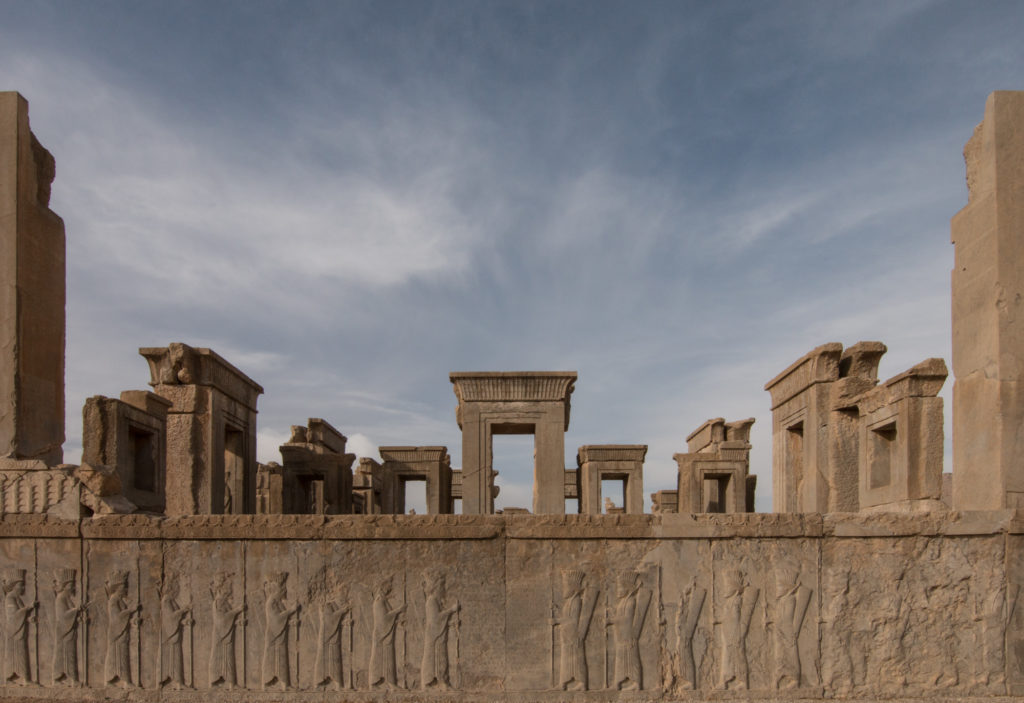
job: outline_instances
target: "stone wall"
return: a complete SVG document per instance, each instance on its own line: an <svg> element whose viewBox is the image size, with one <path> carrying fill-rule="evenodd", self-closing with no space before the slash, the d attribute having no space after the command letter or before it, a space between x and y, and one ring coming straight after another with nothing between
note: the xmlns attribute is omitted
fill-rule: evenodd
<svg viewBox="0 0 1024 703"><path fill-rule="evenodd" d="M891 700L940 694L951 700L1024 695L1024 617L1016 606L1024 572L1024 524L1012 511L918 516L879 515L357 516L115 516L68 521L40 515L6 515L0 522L0 573L4 595L3 699L263 700L597 700L790 699Z"/></svg>

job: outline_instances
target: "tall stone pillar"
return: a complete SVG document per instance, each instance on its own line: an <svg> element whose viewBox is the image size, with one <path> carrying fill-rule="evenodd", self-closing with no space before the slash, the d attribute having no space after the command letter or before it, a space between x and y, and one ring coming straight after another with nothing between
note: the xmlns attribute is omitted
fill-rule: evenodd
<svg viewBox="0 0 1024 703"><path fill-rule="evenodd" d="M964 510L1024 507L1024 92L997 91L988 96L984 117L963 149L967 171L968 203L950 222L956 260L952 274L953 389L953 507Z"/></svg>
<svg viewBox="0 0 1024 703"><path fill-rule="evenodd" d="M49 209L50 188L55 174L54 159L29 130L28 102L16 92L0 92L0 458L35 459L54 465L61 463L64 431L65 275L65 235L63 220Z"/></svg>

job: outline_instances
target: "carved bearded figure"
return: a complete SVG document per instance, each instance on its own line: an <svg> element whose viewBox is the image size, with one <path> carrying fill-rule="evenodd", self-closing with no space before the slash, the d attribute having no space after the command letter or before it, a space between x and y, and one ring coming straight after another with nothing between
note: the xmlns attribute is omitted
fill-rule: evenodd
<svg viewBox="0 0 1024 703"><path fill-rule="evenodd" d="M679 654L679 677L683 689L691 690L697 687L697 670L693 647L693 642L700 616L706 596L706 589L699 587L694 580L687 587L679 601L676 621L677 643Z"/></svg>
<svg viewBox="0 0 1024 703"><path fill-rule="evenodd" d="M330 686L335 690L341 690L344 681L343 670L343 632L345 619L351 609L343 586L338 586L320 609L319 620L319 633L315 672L315 679L318 687Z"/></svg>
<svg viewBox="0 0 1024 703"><path fill-rule="evenodd" d="M127 687L132 685L130 660L130 631L133 618L142 606L128 607L127 602L129 574L125 571L113 572L104 585L107 598L107 616L106 645L104 665L104 684Z"/></svg>
<svg viewBox="0 0 1024 703"><path fill-rule="evenodd" d="M754 607L760 590L750 587L741 571L735 568L728 568L723 571L722 608L719 632L721 654L719 684L719 688L747 689L749 684L746 640Z"/></svg>
<svg viewBox="0 0 1024 703"><path fill-rule="evenodd" d="M610 617L614 641L615 687L620 690L639 690L643 689L640 649L640 637L650 602L651 596L642 586L641 574L630 571L621 573L618 578L616 595L617 601L614 611Z"/></svg>
<svg viewBox="0 0 1024 703"><path fill-rule="evenodd" d="M564 690L589 690L588 669L586 659L585 644L598 594L596 589L584 589L584 572L577 570L568 570L563 573L563 592L564 598L561 611L554 623L559 631L560 657L559 662L559 689Z"/></svg>
<svg viewBox="0 0 1024 703"><path fill-rule="evenodd" d="M212 591L213 600L212 617L213 634L211 647L210 686L214 687L222 685L226 688L235 688L238 683L235 645L237 628L240 623L240 617L245 610L244 604L237 608L231 606L232 584L228 576L222 575L215 581Z"/></svg>
<svg viewBox="0 0 1024 703"><path fill-rule="evenodd" d="M264 585L266 597L265 608L265 618L264 647L262 661L263 689L276 685L285 690L291 687L290 651L289 653L290 619L300 610L298 604L291 608L287 608L284 602L287 590L287 573L282 572L271 576Z"/></svg>
<svg viewBox="0 0 1024 703"><path fill-rule="evenodd" d="M792 560L781 559L775 570L775 616L773 632L773 645L775 657L775 667L774 684L777 689L785 690L798 687L801 679L801 666L798 640L810 598L810 590L800 584L800 564Z"/></svg>
<svg viewBox="0 0 1024 703"><path fill-rule="evenodd" d="M177 601L179 587L176 579L170 578L165 587L161 604L161 686L167 685L173 688L182 688L186 687L184 660L184 643L186 627L192 626L191 609L180 607Z"/></svg>
<svg viewBox="0 0 1024 703"><path fill-rule="evenodd" d="M26 685L32 682L29 660L29 624L36 621L35 610L38 604L34 602L26 605L23 600L25 593L25 570L17 568L4 577L2 585L4 594L4 623L5 627L4 676L6 682Z"/></svg>
<svg viewBox="0 0 1024 703"><path fill-rule="evenodd" d="M372 636L369 666L369 680L371 688L383 686L390 690L398 687L395 639L399 618L405 610L405 604L392 609L389 600L392 589L392 578L387 578L378 585L373 595L372 612Z"/></svg>
<svg viewBox="0 0 1024 703"><path fill-rule="evenodd" d="M459 609L458 601L453 601L450 605L445 603L445 578L442 573L436 572L426 576L424 580L425 606L423 653L421 663L421 689L436 687L446 690L450 688L448 652L449 633L451 618Z"/></svg>
<svg viewBox="0 0 1024 703"><path fill-rule="evenodd" d="M821 623L822 627L821 656L821 671L822 683L834 691L847 691L852 687L854 667L852 658L853 646L850 621L853 609L848 596L850 588L850 573L844 569L833 567L823 570Z"/></svg>
<svg viewBox="0 0 1024 703"><path fill-rule="evenodd" d="M86 606L75 603L77 572L73 569L60 569L54 582L55 593L54 620L53 679L55 684L60 683L75 685L79 684L78 663L78 647L79 625L85 615Z"/></svg>

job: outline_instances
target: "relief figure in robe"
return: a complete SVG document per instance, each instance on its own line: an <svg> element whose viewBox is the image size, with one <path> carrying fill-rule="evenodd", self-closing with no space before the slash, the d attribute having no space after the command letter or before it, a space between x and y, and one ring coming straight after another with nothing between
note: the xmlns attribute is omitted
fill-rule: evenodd
<svg viewBox="0 0 1024 703"><path fill-rule="evenodd" d="M105 581L105 591L107 598L106 644L104 663L104 684L128 687L133 685L130 660L131 628L133 621L141 610L141 603L131 608L127 604L129 573L125 571L116 571Z"/></svg>
<svg viewBox="0 0 1024 703"><path fill-rule="evenodd" d="M598 589L584 588L585 574L581 570L570 569L563 572L563 602L560 612L552 623L558 630L558 638L560 647L558 688L562 690L584 691L589 689L588 671L585 645L598 595Z"/></svg>
<svg viewBox="0 0 1024 703"><path fill-rule="evenodd" d="M369 663L369 684L371 688L383 687L389 690L398 689L398 664L396 658L396 633L401 615L405 612L406 603L392 609L390 601L394 581L389 577L379 583L373 593L371 649ZM400 662L404 668L405 662Z"/></svg>
<svg viewBox="0 0 1024 703"><path fill-rule="evenodd" d="M975 598L974 607L974 618L980 626L981 658L979 671L973 683L984 686L994 685L1001 686L1006 683L1006 626L1015 610L1020 587L1010 585L1008 592L1002 588L991 590ZM1011 614L1008 618L1007 611Z"/></svg>
<svg viewBox="0 0 1024 703"><path fill-rule="evenodd" d="M231 603L233 592L231 574L221 574L215 579L211 592L213 600L212 615L212 635L209 679L211 688L221 686L230 689L235 688L238 684L236 652L236 635L238 627L245 624L245 620L241 617L247 607L243 604L236 608Z"/></svg>
<svg viewBox="0 0 1024 703"><path fill-rule="evenodd" d="M79 630L86 617L88 604L76 604L77 570L64 568L58 570L54 582L55 595L54 620L53 683L76 686L80 683L78 667L78 650Z"/></svg>
<svg viewBox="0 0 1024 703"><path fill-rule="evenodd" d="M772 608L774 620L769 625L772 636L775 670L773 678L773 686L780 690L788 690L799 687L801 680L801 665L799 647L799 637L811 596L811 590L802 585L800 563L792 559L781 558L774 569L775 587L775 600Z"/></svg>
<svg viewBox="0 0 1024 703"><path fill-rule="evenodd" d="M852 689L855 670L853 660L854 652L851 619L853 612L849 596L850 590L850 573L845 569L833 566L822 570L822 608L819 620L821 627L821 676L823 685L830 691L845 693Z"/></svg>
<svg viewBox="0 0 1024 703"><path fill-rule="evenodd" d="M298 603L289 609L284 602L287 592L287 572L281 572L271 576L263 585L266 596L265 614L264 647L262 661L262 687L266 689L276 685L282 690L291 688L291 664L289 642L291 629L290 620L301 610Z"/></svg>
<svg viewBox="0 0 1024 703"><path fill-rule="evenodd" d="M29 657L29 625L35 622L38 603L32 602L28 604L24 603L26 570L16 568L4 576L2 584L4 596L4 681L8 684L27 685L33 683Z"/></svg>
<svg viewBox="0 0 1024 703"><path fill-rule="evenodd" d="M178 602L179 584L176 578L169 576L161 600L161 643L161 672L160 685L176 689L186 688L187 684L185 677L185 645L186 633L193 624L191 607L180 607Z"/></svg>
<svg viewBox="0 0 1024 703"><path fill-rule="evenodd" d="M727 568L722 571L721 609L718 627L721 658L718 687L724 689L746 690L749 685L749 678L746 642L753 611L760 593L759 589L750 586L743 572L736 568Z"/></svg>
<svg viewBox="0 0 1024 703"><path fill-rule="evenodd" d="M424 580L425 608L423 653L421 663L421 689L436 688L447 690L451 688L448 651L450 630L452 617L459 611L460 606L457 600L446 602L445 577L441 571L427 573Z"/></svg>
<svg viewBox="0 0 1024 703"><path fill-rule="evenodd" d="M694 580L689 584L680 598L677 614L676 627L679 656L679 676L682 689L691 690L697 688L697 667L695 655L693 649L693 642L700 616L706 597L706 589L699 587Z"/></svg>
<svg viewBox="0 0 1024 703"><path fill-rule="evenodd" d="M338 585L320 607L319 620L319 630L315 670L315 679L317 687L329 687L335 690L340 690L344 687L343 658L345 656L343 639L345 622L352 610L344 586Z"/></svg>
<svg viewBox="0 0 1024 703"><path fill-rule="evenodd" d="M621 690L643 690L643 675L640 648L640 638L651 600L651 592L643 587L642 575L633 571L619 573L616 592L617 603L609 619L611 624L614 643L614 688Z"/></svg>

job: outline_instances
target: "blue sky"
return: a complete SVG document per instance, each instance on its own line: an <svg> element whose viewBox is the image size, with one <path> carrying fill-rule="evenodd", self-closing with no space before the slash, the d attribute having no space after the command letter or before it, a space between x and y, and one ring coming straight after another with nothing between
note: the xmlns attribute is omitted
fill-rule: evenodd
<svg viewBox="0 0 1024 703"><path fill-rule="evenodd" d="M1024 5L1018 2L418 2L0 2L0 89L16 89L29 99L33 129L58 160L52 205L66 220L68 244L67 459L78 459L84 398L145 386L149 373L136 348L177 341L212 347L261 383L259 454L271 461L291 425L322 416L344 432L360 456L390 444L444 444L461 464L450 370L577 370L579 374L566 446L568 466L583 443L648 443L645 492L675 486L673 454L706 418L754 418L752 470L760 476L758 509L770 510L770 411L764 383L809 349L828 341L881 340L889 346L880 374L890 377L928 356L950 357L948 219L966 203L962 151L992 89L1024 89ZM503 505L530 505L530 444L506 439L497 449Z"/></svg>

